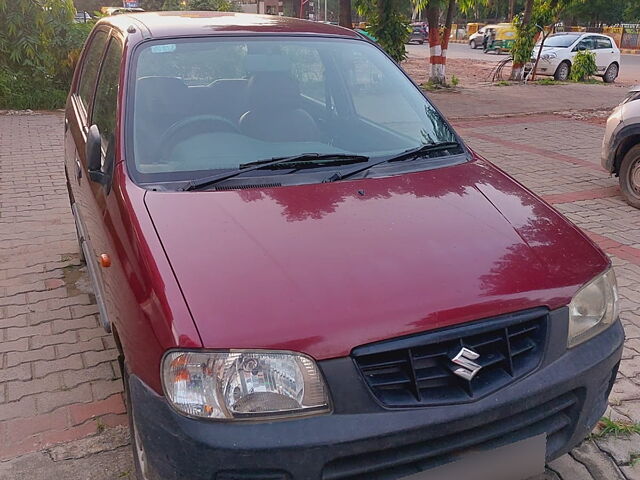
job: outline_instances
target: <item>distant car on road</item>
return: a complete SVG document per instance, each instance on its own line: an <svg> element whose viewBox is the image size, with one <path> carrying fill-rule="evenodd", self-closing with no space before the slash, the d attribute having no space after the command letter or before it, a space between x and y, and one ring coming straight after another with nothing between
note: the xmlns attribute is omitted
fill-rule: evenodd
<svg viewBox="0 0 640 480"><path fill-rule="evenodd" d="M101 13L109 16L112 15L116 15L128 13L139 13L144 12L144 9L136 7L101 7Z"/></svg>
<svg viewBox="0 0 640 480"><path fill-rule="evenodd" d="M626 99L615 109L608 119L602 146L602 153L601 162L605 170L619 177L620 189L625 200L632 206L640 209L640 85L631 89Z"/></svg>
<svg viewBox="0 0 640 480"><path fill-rule="evenodd" d="M417 23L411 25L411 33L407 43L411 43L415 42L419 44L424 44L427 39L427 31L423 23Z"/></svg>
<svg viewBox="0 0 640 480"><path fill-rule="evenodd" d="M77 23L85 23L91 21L93 17L87 12L85 11L77 11L74 16L74 22Z"/></svg>
<svg viewBox="0 0 640 480"><path fill-rule="evenodd" d="M611 37L599 34L574 32L552 34L545 40L536 74L554 76L555 80L564 81L568 79L575 56L578 51L592 51L595 55L598 76L601 76L606 83L613 83L619 74L620 64L620 51ZM540 48L539 42L532 51L532 63L527 67L530 71Z"/></svg>
<svg viewBox="0 0 640 480"><path fill-rule="evenodd" d="M483 46L484 37L488 29L497 28L497 25L490 24L485 26L481 28L476 32L469 36L469 44L470 48L475 49Z"/></svg>

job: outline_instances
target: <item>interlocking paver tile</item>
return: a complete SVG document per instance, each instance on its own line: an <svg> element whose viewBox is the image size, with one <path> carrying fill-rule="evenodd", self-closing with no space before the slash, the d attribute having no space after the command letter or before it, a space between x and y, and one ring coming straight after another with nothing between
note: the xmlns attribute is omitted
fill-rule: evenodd
<svg viewBox="0 0 640 480"><path fill-rule="evenodd" d="M68 204L63 166L62 114L48 114L0 116L0 263L0 423L8 426L0 432L0 459L29 452L62 440L73 440L96 432L95 424L77 425L69 422L68 405L78 405L90 409L103 404L106 397L112 400L105 405L114 407L95 411L102 415L111 415L111 423L122 423L122 385L113 369L116 351L101 339L106 333L100 328L95 315L97 311L89 292L80 292L77 285L68 283L64 270L80 266L73 221ZM89 352L101 355L99 363L94 360L86 364L82 355ZM85 271L80 271L84 285L88 284ZM37 169L38 177L30 174Z"/></svg>
<svg viewBox="0 0 640 480"><path fill-rule="evenodd" d="M0 460L42 449L54 443L70 441L96 433L95 416L101 417L104 425L117 425L125 422L122 388L113 340L100 329L97 318L97 309L89 292L78 293L77 285L67 285L66 268L80 268L72 217L69 212L62 162L62 115L54 114L0 116L0 239L0 368ZM545 199L582 228L611 256L618 276L621 298L621 317L628 339L618 379L612 392L609 413L613 419L640 421L640 214L621 200L616 180L599 169L599 152L604 127L555 115L543 115L518 118L492 119L482 122L460 122L460 131L474 149ZM587 442L572 454L553 462L546 478L607 480L617 478L638 479L638 465L625 464L626 457L618 457L620 466L594 442ZM35 179L28 173L35 165L45 175ZM86 285L86 272L80 271Z"/></svg>

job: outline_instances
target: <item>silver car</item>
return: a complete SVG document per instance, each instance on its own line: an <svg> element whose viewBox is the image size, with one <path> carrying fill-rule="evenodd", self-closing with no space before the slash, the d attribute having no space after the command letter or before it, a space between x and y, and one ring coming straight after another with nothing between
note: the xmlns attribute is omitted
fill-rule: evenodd
<svg viewBox="0 0 640 480"><path fill-rule="evenodd" d="M603 140L601 162L603 167L609 172L619 177L620 188L623 196L628 203L636 208L640 208L640 85L630 89L629 95L621 104L617 106L607 120L605 135Z"/></svg>

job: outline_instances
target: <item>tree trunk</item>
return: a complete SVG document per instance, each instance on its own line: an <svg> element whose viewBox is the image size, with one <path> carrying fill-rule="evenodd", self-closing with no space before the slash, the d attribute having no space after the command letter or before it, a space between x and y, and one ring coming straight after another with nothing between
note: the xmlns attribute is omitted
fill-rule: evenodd
<svg viewBox="0 0 640 480"><path fill-rule="evenodd" d="M540 46L537 54L536 59L533 65L531 73L531 81L535 81L537 69L542 52L544 45L545 42L552 30L551 30L547 33L543 28Z"/></svg>
<svg viewBox="0 0 640 480"><path fill-rule="evenodd" d="M515 14L515 0L509 0L509 7L508 22L512 22Z"/></svg>
<svg viewBox="0 0 640 480"><path fill-rule="evenodd" d="M417 19L419 14L419 8L417 4L413 7L412 12L411 21L415 23Z"/></svg>
<svg viewBox="0 0 640 480"><path fill-rule="evenodd" d="M443 35L441 39L441 69L442 83L446 83L446 63L448 46L450 39L452 23L453 16L456 4L456 0L448 0L448 6L446 14Z"/></svg>
<svg viewBox="0 0 640 480"><path fill-rule="evenodd" d="M517 63L514 59L510 80L517 81L522 81L524 77L524 63L519 61ZM523 15L522 24L525 30L529 31L527 27L531 21L534 0L526 0L524 13Z"/></svg>
<svg viewBox="0 0 640 480"><path fill-rule="evenodd" d="M352 28L352 13L351 0L340 0L339 7L339 22L340 26L348 28Z"/></svg>
<svg viewBox="0 0 640 480"><path fill-rule="evenodd" d="M439 16L440 14L438 2L430 2L427 8L426 13L429 30L430 62L430 72L429 81L435 84L444 84L444 78L442 74L442 60L440 39L439 30Z"/></svg>

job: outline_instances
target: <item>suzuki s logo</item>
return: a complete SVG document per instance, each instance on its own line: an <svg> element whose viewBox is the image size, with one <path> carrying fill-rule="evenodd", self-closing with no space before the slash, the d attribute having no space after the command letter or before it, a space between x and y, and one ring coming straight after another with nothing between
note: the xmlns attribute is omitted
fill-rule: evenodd
<svg viewBox="0 0 640 480"><path fill-rule="evenodd" d="M463 347L460 350L451 360L455 365L460 366L457 368L453 367L453 373L469 381L471 381L477 373L481 370L482 366L474 362L481 356L473 350Z"/></svg>

